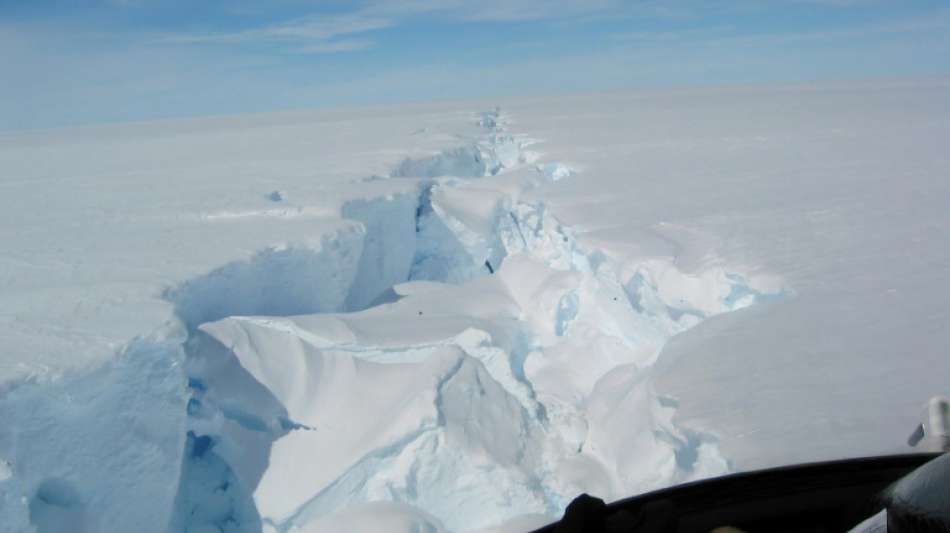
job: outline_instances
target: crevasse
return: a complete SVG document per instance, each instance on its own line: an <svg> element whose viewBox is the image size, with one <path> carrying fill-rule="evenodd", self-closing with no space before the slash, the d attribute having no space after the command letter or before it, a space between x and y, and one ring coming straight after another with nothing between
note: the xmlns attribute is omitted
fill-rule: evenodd
<svg viewBox="0 0 950 533"><path fill-rule="evenodd" d="M247 264L229 265L169 292L194 332L187 346L191 388L190 423L174 524L180 530L209 525L225 531L293 530L371 502L394 502L424 511L429 526L457 531L495 526L529 513L553 519L577 492L588 491L612 498L727 469L712 439L674 426L671 407L661 402L650 385L649 370L667 339L707 317L750 305L769 295L750 286L740 274L717 269L696 274L679 272L669 260L651 258L631 267L617 264L601 251L586 251L542 202L523 202L502 187L488 193L483 210L461 209L471 197L470 180L532 169L527 143L506 131L504 115L495 109L479 118L488 131L477 143L398 165L390 177L418 179L419 193L350 202L342 209L345 217L357 222L351 232L325 238L312 251L264 251ZM565 178L538 165L534 181ZM366 398L384 387L387 401L376 405ZM488 313L466 299L487 301ZM373 408L345 412L362 401ZM271 315L258 318L224 318L233 315ZM453 300L452 314L440 308ZM213 310L193 313L192 305Z"/></svg>
<svg viewBox="0 0 950 533"><path fill-rule="evenodd" d="M758 289L741 274L722 267L682 273L669 258L646 258L633 264L618 262L606 250L587 249L542 200L523 201L521 191L560 179L584 179L583 175L528 150L531 140L508 131L506 116L497 109L475 116L485 133L470 143L428 157L404 160L385 179L415 179L416 190L347 202L340 213L349 223L334 233L258 251L249 259L228 263L167 290L163 297L173 304L178 323L130 342L115 361L89 374L40 388L25 386L4 392L0 413L27 441L68 420L57 434L69 435L30 457L33 472L0 457L0 507L6 514L0 530L50 532L68 525L74 531L261 531L320 530L341 523L369 523L388 530L466 530L497 526L530 514L537 521L554 519L581 490L614 498L728 469L712 438L673 425L674 404L656 396L649 372L667 339L712 315L741 308L782 293ZM117 413L115 423L99 424L102 413Z"/></svg>

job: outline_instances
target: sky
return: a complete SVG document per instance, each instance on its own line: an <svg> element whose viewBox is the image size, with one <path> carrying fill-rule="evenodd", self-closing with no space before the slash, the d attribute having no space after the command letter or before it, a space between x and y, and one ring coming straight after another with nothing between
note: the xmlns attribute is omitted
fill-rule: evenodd
<svg viewBox="0 0 950 533"><path fill-rule="evenodd" d="M667 87L934 77L950 77L950 0L480 0L368 0L364 1L250 0L0 0L0 131L50 128L103 123L326 107Z"/></svg>

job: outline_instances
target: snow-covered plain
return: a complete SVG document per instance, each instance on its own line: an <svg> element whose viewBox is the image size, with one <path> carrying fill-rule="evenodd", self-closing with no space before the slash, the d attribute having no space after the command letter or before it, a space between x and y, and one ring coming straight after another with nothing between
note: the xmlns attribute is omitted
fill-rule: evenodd
<svg viewBox="0 0 950 533"><path fill-rule="evenodd" d="M692 90L565 97L498 102L474 102L250 116L0 135L0 339L0 531L144 531L525 530L556 518L570 499L584 491L610 499L727 471L833 457L899 452L929 395L946 392L950 379L947 278L950 274L950 83L936 82Z"/></svg>

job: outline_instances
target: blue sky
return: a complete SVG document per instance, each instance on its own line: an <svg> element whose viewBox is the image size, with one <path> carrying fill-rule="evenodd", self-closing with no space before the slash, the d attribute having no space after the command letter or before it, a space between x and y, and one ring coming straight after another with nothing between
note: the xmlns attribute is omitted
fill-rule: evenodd
<svg viewBox="0 0 950 533"><path fill-rule="evenodd" d="M941 77L950 75L950 1L920 0L544 0L448 0L364 1L274 0L267 2L208 0L0 0L0 131L110 122L333 106L691 85L712 85L882 78Z"/></svg>

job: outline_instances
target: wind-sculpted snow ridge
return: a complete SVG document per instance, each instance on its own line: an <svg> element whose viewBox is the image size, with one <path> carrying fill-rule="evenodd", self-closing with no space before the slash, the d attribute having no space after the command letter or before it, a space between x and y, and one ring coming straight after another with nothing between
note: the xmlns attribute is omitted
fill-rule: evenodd
<svg viewBox="0 0 950 533"><path fill-rule="evenodd" d="M461 531L500 526L522 529L554 519L574 496L584 491L612 499L729 469L712 439L674 426L673 408L652 390L650 370L664 344L672 336L713 315L748 306L781 293L719 266L699 272L681 272L670 258L654 258L623 265L602 251L585 249L542 201L522 201L520 192L540 179L557 180L574 174L556 162L524 175L537 156L526 151L529 141L507 133L505 116L497 108L476 118L487 131L483 140L427 158L405 160L389 176L420 178L419 193L348 203L342 214L355 222L352 228L315 243L262 252L248 261L226 266L167 293L192 333L186 347L191 398L173 530L209 528L227 531L325 531L342 522L395 531Z"/></svg>

